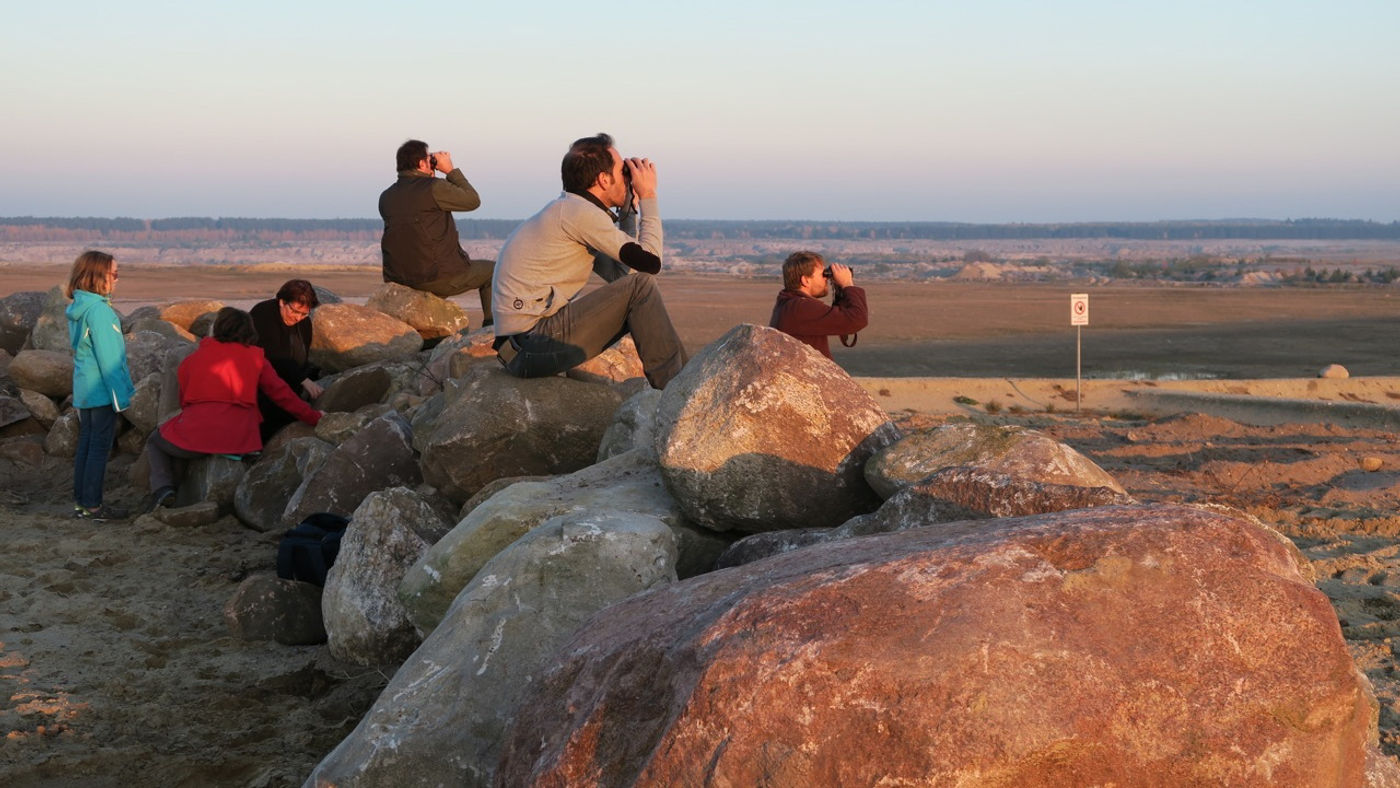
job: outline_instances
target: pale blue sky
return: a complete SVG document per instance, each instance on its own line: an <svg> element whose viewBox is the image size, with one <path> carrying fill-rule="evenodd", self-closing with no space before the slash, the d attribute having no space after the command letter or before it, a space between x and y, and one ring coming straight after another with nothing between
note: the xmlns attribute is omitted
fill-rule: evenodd
<svg viewBox="0 0 1400 788"><path fill-rule="evenodd" d="M558 192L558 161L570 140L599 131L613 133L625 153L658 161L664 216L680 218L899 220L1025 222L1250 217L1400 219L1399 1L1381 0L955 2L751 2L567 4L563 3L158 2L96 3L83 1L0 9L0 215L373 217L378 192L393 179L393 150L409 136L449 150L484 197L477 218L524 218Z"/></svg>

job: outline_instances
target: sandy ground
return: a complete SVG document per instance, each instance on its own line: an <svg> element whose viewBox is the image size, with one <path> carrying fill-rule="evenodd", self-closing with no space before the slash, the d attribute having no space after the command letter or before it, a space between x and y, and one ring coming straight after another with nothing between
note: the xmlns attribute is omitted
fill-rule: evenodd
<svg viewBox="0 0 1400 788"><path fill-rule="evenodd" d="M244 576L273 566L276 536L256 533L228 518L200 528L174 528L148 517L100 525L71 520L71 461L43 456L40 435L0 439L0 519L7 538L0 565L0 782L6 785L295 785L355 724L392 672L338 664L322 647L292 647L230 639L222 619L222 607ZM1320 588L1332 599L1354 656L1379 696L1384 751L1400 756L1400 685L1393 639L1400 631L1400 457L1395 429L1328 419L1274 423L1248 414L1232 420L1199 412L1155 416L1125 391L1154 388L1208 390L1229 396L1350 403L1382 408L1400 398L1390 340L1383 349L1331 344L1374 378L1335 382L1301 378L1312 371L1276 372L1266 381L1147 382L1091 380L1080 413L1074 411L1072 372L1041 379L1012 364L983 376L936 380L910 378L894 351L932 342L973 346L1014 336L1014 313L1035 314L1067 299L1062 290L980 285L931 292L962 307L929 311L904 289L872 293L872 302L909 321L899 332L873 326L856 349L841 351L844 364L882 346L894 348L877 378L862 381L892 415L910 428L961 418L1036 426L1092 457L1143 501L1226 503L1258 516L1295 540L1313 563ZM1396 331L1390 295L1378 292L1320 293L1194 291L1171 309L1177 290L1133 291L1112 296L1136 303L1121 327L1100 327L1104 333L1202 331L1225 337L1273 314ZM735 315L766 310L775 287L697 277L668 284L667 296L688 343L698 346L733 324ZM153 275L149 290L133 267L123 267L121 307L191 292L221 292L227 301L260 299L288 275L280 271L245 272L180 284ZM125 483L130 457L119 455L109 469L108 499L135 506L140 494ZM367 294L376 284L361 271L314 277L349 297ZM0 293L37 287L33 271L20 287L0 265ZM955 336L991 314L980 332ZM1169 323L1185 312L1195 326Z"/></svg>

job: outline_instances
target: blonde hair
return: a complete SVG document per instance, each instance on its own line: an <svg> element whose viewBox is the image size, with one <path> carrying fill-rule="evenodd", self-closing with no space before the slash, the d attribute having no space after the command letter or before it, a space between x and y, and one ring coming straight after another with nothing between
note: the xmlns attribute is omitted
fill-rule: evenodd
<svg viewBox="0 0 1400 788"><path fill-rule="evenodd" d="M78 256L73 265L64 294L71 300L76 290L82 290L105 296L111 293L111 281L108 275L112 268L114 260L112 255L101 251L89 250Z"/></svg>

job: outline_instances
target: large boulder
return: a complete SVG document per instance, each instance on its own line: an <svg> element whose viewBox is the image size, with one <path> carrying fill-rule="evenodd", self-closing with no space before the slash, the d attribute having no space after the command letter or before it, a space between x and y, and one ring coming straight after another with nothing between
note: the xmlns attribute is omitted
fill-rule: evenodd
<svg viewBox="0 0 1400 788"><path fill-rule="evenodd" d="M498 784L676 785L703 775L708 785L996 784L1001 785L1211 784L1360 785L1377 714L1367 683L1353 665L1330 603L1303 575L1281 536L1240 516L1179 506L1114 507L941 526L813 547L657 590L611 607L584 626L522 703L500 761Z"/></svg>
<svg viewBox="0 0 1400 788"><path fill-rule="evenodd" d="M249 576L241 583L226 604L223 613L226 626L233 637L243 640L272 640L285 645L310 645L326 642L326 635L322 620L320 600L322 589L310 583L282 579L271 573L260 573Z"/></svg>
<svg viewBox="0 0 1400 788"><path fill-rule="evenodd" d="M550 518L564 514L609 513L644 515L664 522L673 529L678 551L677 570L682 578L708 571L727 541L712 533L688 525L678 505L665 489L654 459L647 453L636 450L571 474L543 481L521 481L507 487L473 508L446 536L436 542L405 575L399 592L420 632L429 632L437 625L457 595L491 559L517 539Z"/></svg>
<svg viewBox="0 0 1400 788"><path fill-rule="evenodd" d="M503 734L525 689L537 680L559 646L598 610L638 592L674 582L674 550L670 528L651 517L571 515L550 520L510 546L461 592L445 620L406 661L353 732L317 766L306 785L490 786Z"/></svg>
<svg viewBox="0 0 1400 788"><path fill-rule="evenodd" d="M1104 486L1094 487L1033 481L1022 477L990 472L973 466L959 466L941 470L914 484L903 488L883 504L876 512L854 518L830 532L832 538L879 533L954 521L1019 516L1093 507L1136 503L1132 497Z"/></svg>
<svg viewBox="0 0 1400 788"><path fill-rule="evenodd" d="M442 390L446 381L461 377L470 366L483 362L498 363L496 350L492 347L494 332L488 328L449 336L432 349L427 362L420 372L418 390L420 394L430 395Z"/></svg>
<svg viewBox="0 0 1400 788"><path fill-rule="evenodd" d="M172 339L154 331L138 331L125 336L128 367L133 380L140 380L148 375L160 372L163 366L165 357L171 347L186 344L184 340Z"/></svg>
<svg viewBox="0 0 1400 788"><path fill-rule="evenodd" d="M521 379L510 376L496 365L471 366L454 390L444 394L444 407L432 422L432 431L423 443L421 463L424 479L458 502L464 501L487 483L501 477L570 473L593 463L604 431L622 399L610 386L552 377Z"/></svg>
<svg viewBox="0 0 1400 788"><path fill-rule="evenodd" d="M630 333L598 355L566 371L566 376L573 379L589 382L608 383L620 383L625 381L644 377L644 369Z"/></svg>
<svg viewBox="0 0 1400 788"><path fill-rule="evenodd" d="M312 362L328 371L339 371L380 361L405 359L416 353L422 347L422 338L411 326L372 308L350 304L327 304L313 311L313 339L310 356Z"/></svg>
<svg viewBox="0 0 1400 788"><path fill-rule="evenodd" d="M429 547L450 529L424 498L408 488L398 487L369 494L353 513L328 576L322 600L322 610L331 654L338 659L361 665L398 664L422 642L396 592L405 573Z"/></svg>
<svg viewBox="0 0 1400 788"><path fill-rule="evenodd" d="M56 398L62 398L72 393L74 369L74 358L71 352L44 350L23 350L16 355L9 367L8 374L18 387Z"/></svg>
<svg viewBox="0 0 1400 788"><path fill-rule="evenodd" d="M872 454L899 437L899 432L872 397L840 368L808 346L776 330L743 323L698 353L665 388L657 409L656 444L666 483L693 522L718 530L753 532L791 528L834 526L855 515L875 509L879 502L862 475L862 466Z"/></svg>
<svg viewBox="0 0 1400 788"><path fill-rule="evenodd" d="M865 466L865 477L881 498L888 498L903 487L917 482L942 469L957 466L969 466L984 471L1036 482L1084 487L1105 487L1117 493L1126 493L1117 481L1084 455L1038 431L1016 426L996 426L957 422L908 435L877 453Z"/></svg>
<svg viewBox="0 0 1400 788"><path fill-rule="evenodd" d="M180 328L196 337L204 336L191 328L196 320L209 313L216 313L226 305L216 300L183 300L162 305L157 307L157 317Z"/></svg>
<svg viewBox="0 0 1400 788"><path fill-rule="evenodd" d="M157 422L163 423L180 411L180 396L178 378L178 369L183 360L193 353L197 346L193 344L176 343L167 347L160 369L160 393Z"/></svg>
<svg viewBox="0 0 1400 788"><path fill-rule="evenodd" d="M7 395L0 392L0 427L4 427L31 419L33 417L30 409L21 397Z"/></svg>
<svg viewBox="0 0 1400 788"><path fill-rule="evenodd" d="M399 414L391 412L372 421L351 438L335 448L317 468L309 474L290 499L283 516L283 523L289 528L314 512L328 512L347 516L355 510L369 493L391 487L416 485L422 480L413 450L411 428Z"/></svg>
<svg viewBox="0 0 1400 788"><path fill-rule="evenodd" d="M378 363L352 369L330 379L321 381L324 391L314 402L316 408L329 412L352 412L362 407L383 402L390 390L395 378L386 363Z"/></svg>
<svg viewBox="0 0 1400 788"><path fill-rule="evenodd" d="M659 390L648 387L625 400L615 413L612 421L601 439L597 456L599 462L635 449L641 449L654 456L656 440L656 410L663 392Z"/></svg>
<svg viewBox="0 0 1400 788"><path fill-rule="evenodd" d="M42 426L45 430L49 429L60 416L61 412L57 404L49 397L38 392L26 389L19 389L18 397L38 424Z"/></svg>
<svg viewBox="0 0 1400 788"><path fill-rule="evenodd" d="M64 295L62 287L54 287L44 294L42 310L36 319L26 346L32 349L72 353L65 308L72 302Z"/></svg>
<svg viewBox="0 0 1400 788"><path fill-rule="evenodd" d="M173 506L184 507L207 501L216 503L222 512L232 511L235 492L248 468L241 461L224 455L206 455L184 461L184 472L178 479L177 490Z"/></svg>
<svg viewBox="0 0 1400 788"><path fill-rule="evenodd" d="M170 341L181 341L189 343L196 343L198 338L192 333L178 326L155 317L136 317L134 312L123 323L123 333L132 334L146 332L155 333ZM141 309L154 309L151 307L144 307Z"/></svg>
<svg viewBox="0 0 1400 788"><path fill-rule="evenodd" d="M315 472L335 448L324 441L309 436L293 439L276 448L266 451L261 459L242 478L234 492L234 512L239 520L255 530L266 532L284 528L282 517L290 500L305 479Z"/></svg>
<svg viewBox="0 0 1400 788"><path fill-rule="evenodd" d="M77 410L69 408L57 418L49 429L44 441L44 449L47 454L60 457L75 457L79 434L79 419Z"/></svg>
<svg viewBox="0 0 1400 788"><path fill-rule="evenodd" d="M0 348L13 355L23 347L43 310L46 296L43 291L19 291L0 298Z"/></svg>
<svg viewBox="0 0 1400 788"><path fill-rule="evenodd" d="M161 383L161 374L157 371L137 379L129 407L121 414L139 433L142 438L150 434L158 425Z"/></svg>
<svg viewBox="0 0 1400 788"><path fill-rule="evenodd" d="M452 335L469 328L468 312L455 303L428 292L414 289L397 283L386 283L368 297L365 305L395 318L413 327L423 339L435 339Z"/></svg>

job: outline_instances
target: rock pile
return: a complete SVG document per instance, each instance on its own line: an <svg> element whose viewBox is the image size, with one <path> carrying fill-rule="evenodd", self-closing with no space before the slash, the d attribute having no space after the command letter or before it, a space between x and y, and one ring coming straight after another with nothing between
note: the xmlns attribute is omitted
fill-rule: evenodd
<svg viewBox="0 0 1400 788"><path fill-rule="evenodd" d="M1292 544L1244 514L1192 507L1139 505L1089 458L1033 430L954 423L904 437L866 392L809 347L769 328L740 325L699 353L662 393L647 389L628 346L568 376L519 381L504 374L489 353L489 333L453 333L425 352L418 324L325 298L316 315L317 358L332 371L319 405L338 409L313 430L295 425L269 443L257 463L210 457L189 463L179 495L191 508L163 513L165 527L208 527L222 510L260 531L278 531L319 510L351 517L324 589L259 573L246 579L223 613L234 636L326 645L335 659L396 673L375 705L306 784L668 784L1085 783L1355 783L1400 780L1374 753L1375 703L1344 648L1335 614L1301 569ZM0 300L0 339L30 320L25 340L0 391L0 441L44 441L50 453L72 452L77 420L60 385L66 347L40 347L52 294ZM132 452L174 407L174 369L193 345L181 332L209 311L203 301L126 322L144 371L118 445Z"/></svg>

